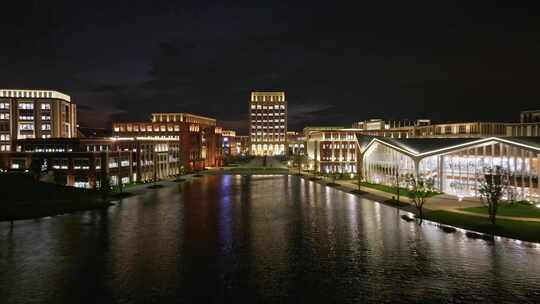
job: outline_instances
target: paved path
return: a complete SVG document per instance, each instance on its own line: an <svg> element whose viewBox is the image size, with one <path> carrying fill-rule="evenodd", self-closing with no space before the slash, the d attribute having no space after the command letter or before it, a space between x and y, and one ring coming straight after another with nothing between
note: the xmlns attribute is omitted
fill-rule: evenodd
<svg viewBox="0 0 540 304"><path fill-rule="evenodd" d="M483 206L482 202L477 199L469 198L459 201L457 197L445 194L441 194L427 199L425 203L424 208L428 210L441 210L485 218L490 217L486 214L482 214L459 210L464 208L477 207ZM370 194L362 195L373 200L378 201L391 199L397 195L386 192L366 187L361 187L362 191L368 192ZM355 180L339 180L335 182L340 185L346 191L350 191L358 189L358 187ZM519 217L505 216L498 215L497 219L503 219L521 221L540 222L540 218ZM411 200L407 197L401 196L399 201L411 204ZM307 172L303 172L304 175L314 176Z"/></svg>

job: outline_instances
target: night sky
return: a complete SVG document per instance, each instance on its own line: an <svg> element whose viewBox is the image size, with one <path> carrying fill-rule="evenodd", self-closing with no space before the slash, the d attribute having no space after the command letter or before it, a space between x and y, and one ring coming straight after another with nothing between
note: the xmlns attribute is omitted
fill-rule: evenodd
<svg viewBox="0 0 540 304"><path fill-rule="evenodd" d="M80 126L109 127L112 120L147 120L151 112L185 111L217 118L226 127L246 131L249 94L251 90L285 90L289 104L289 129L300 129L307 125L349 125L355 121L371 118L430 118L437 121L487 120L516 121L520 110L539 108L540 92L540 18L528 7L508 7L515 1L462 1L434 1L418 4L407 1L360 1L350 6L333 1L318 2L288 1L226 1L34 1L14 4L3 3L0 25L0 88L49 88L70 94L79 107Z"/></svg>

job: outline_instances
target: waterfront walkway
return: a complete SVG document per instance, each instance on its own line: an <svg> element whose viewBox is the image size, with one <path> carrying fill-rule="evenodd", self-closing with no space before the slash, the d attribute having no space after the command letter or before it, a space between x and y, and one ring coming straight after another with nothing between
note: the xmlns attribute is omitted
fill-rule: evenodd
<svg viewBox="0 0 540 304"><path fill-rule="evenodd" d="M430 211L441 210L479 217L488 218L490 215L465 211L460 209L475 207L479 207L483 206L482 202L476 199L470 198L459 200L457 197L446 194L441 194L426 199L424 206L425 209ZM390 193L363 186L361 190L368 193L366 196L372 196L369 198L379 201L391 200L396 198L395 194ZM358 189L357 182L356 180L337 180L334 181L347 191L353 191ZM497 215L497 219L501 219L532 222L540 222L540 218L520 217L507 216ZM411 201L408 197L400 196L400 202L411 204ZM313 176L312 174L305 172L301 173L307 176ZM413 211L414 206L411 205L412 208L404 208L404 209ZM321 182L328 183L326 179L321 178Z"/></svg>

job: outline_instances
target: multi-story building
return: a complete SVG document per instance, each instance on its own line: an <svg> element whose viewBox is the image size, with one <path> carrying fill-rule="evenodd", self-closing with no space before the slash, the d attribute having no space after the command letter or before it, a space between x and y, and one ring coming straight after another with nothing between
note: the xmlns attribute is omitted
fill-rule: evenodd
<svg viewBox="0 0 540 304"><path fill-rule="evenodd" d="M362 130L362 134L366 135L396 138L473 138L490 137L494 136L499 137L531 137L540 136L540 111L522 111L520 117L522 121L509 123L505 122L455 122L432 124L430 120L425 119L417 120L413 123L407 123L403 121L394 122L375 119L354 123L352 128L357 128Z"/></svg>
<svg viewBox="0 0 540 304"><path fill-rule="evenodd" d="M246 135L236 135L235 140L235 144L234 153L235 155L244 156L249 155L250 143L250 136Z"/></svg>
<svg viewBox="0 0 540 304"><path fill-rule="evenodd" d="M307 166L309 170L326 173L342 173L355 174L357 171L357 161L356 157L357 151L357 142L356 135L360 130L341 127L305 127L304 132L306 146Z"/></svg>
<svg viewBox="0 0 540 304"><path fill-rule="evenodd" d="M221 127L216 126L216 120L211 118L185 113L153 113L151 122L117 122L113 123L113 136L121 138L124 137L133 137L139 139L164 139L180 141L181 145L180 160L186 171L201 170L207 167L218 167L222 165L222 131Z"/></svg>
<svg viewBox="0 0 540 304"><path fill-rule="evenodd" d="M223 157L232 156L245 156L249 154L249 136L243 135L237 135L235 131L231 130L222 130L222 143Z"/></svg>
<svg viewBox="0 0 540 304"><path fill-rule="evenodd" d="M13 150L18 139L32 138L70 138L77 137L77 118L76 105L71 102L70 96L56 91L42 90L26 90L0 89L0 152L11 151Z"/></svg>
<svg viewBox="0 0 540 304"><path fill-rule="evenodd" d="M250 136L251 144L250 153L255 156L266 155L285 155L287 152L286 146L287 136L287 104L284 92L252 92L249 105L250 117Z"/></svg>
<svg viewBox="0 0 540 304"><path fill-rule="evenodd" d="M305 143L306 139L303 133L301 133L294 131L288 131L287 134L287 155L290 156L299 155L297 154L304 155L305 153Z"/></svg>
<svg viewBox="0 0 540 304"><path fill-rule="evenodd" d="M17 141L17 152L0 153L0 169L8 171L21 171L32 170L33 162L39 162L44 175L56 183L83 188L99 188L102 178L108 178L113 186L120 183L143 182L169 177L180 173L181 169L180 156L180 142L176 140L161 139L109 138L52 138L48 139L23 139Z"/></svg>
<svg viewBox="0 0 540 304"><path fill-rule="evenodd" d="M409 128L421 126L426 126L431 124L431 120L427 119L407 120L409 119L394 120L372 119L368 119L370 120L361 121L353 123L352 128L370 131L394 129Z"/></svg>
<svg viewBox="0 0 540 304"><path fill-rule="evenodd" d="M236 132L232 130L222 130L222 149L223 157L232 156L236 155L236 149L235 151L236 143Z"/></svg>

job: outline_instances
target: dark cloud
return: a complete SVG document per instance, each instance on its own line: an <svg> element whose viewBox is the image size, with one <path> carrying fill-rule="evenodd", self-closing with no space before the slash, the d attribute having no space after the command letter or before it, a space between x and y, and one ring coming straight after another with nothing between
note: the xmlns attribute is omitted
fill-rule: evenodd
<svg viewBox="0 0 540 304"><path fill-rule="evenodd" d="M226 126L246 131L249 94L251 90L277 89L286 91L289 104L291 129L300 129L305 125L349 125L354 121L375 117L395 119L425 117L440 120L515 120L519 111L537 107L540 94L536 87L537 72L540 67L538 31L540 22L527 7L515 7L506 2L429 2L425 3L397 2L392 3L364 2L350 5L297 1L218 2L214 1L85 1L27 1L10 4L5 10L22 13L5 14L0 29L0 67L0 87L49 88L67 92L79 104L81 124L107 126L115 119L129 120L146 119L152 111L186 111L215 117Z"/></svg>

